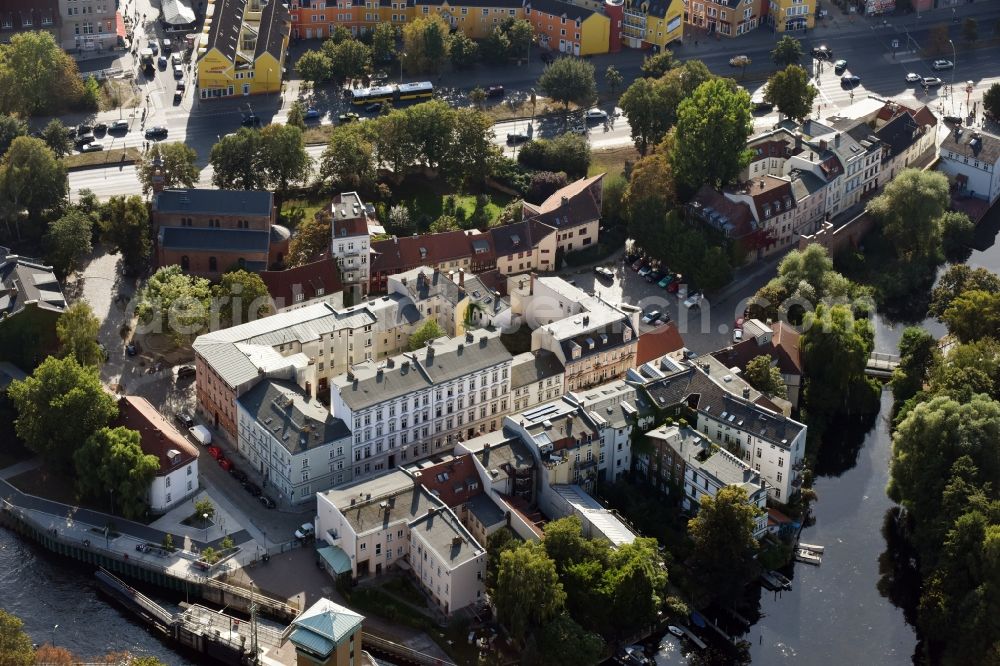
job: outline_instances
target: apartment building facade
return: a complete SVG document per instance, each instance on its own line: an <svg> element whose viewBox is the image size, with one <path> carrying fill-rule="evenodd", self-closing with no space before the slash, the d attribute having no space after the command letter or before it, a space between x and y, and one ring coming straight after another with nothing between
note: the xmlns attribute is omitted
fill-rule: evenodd
<svg viewBox="0 0 1000 666"><path fill-rule="evenodd" d="M28 28L48 30L57 22L60 29L59 45L69 53L88 53L113 50L119 43L119 37L125 38L125 31L121 16L118 12L118 3L114 0L58 0L59 21L52 21L52 16L45 2L33 4L42 10L38 13L39 26L35 27L33 17L31 26L24 25L24 21L28 19L28 14L22 14L22 28Z"/></svg>
<svg viewBox="0 0 1000 666"><path fill-rule="evenodd" d="M208 0L205 10L206 19L196 55L198 95L201 100L237 97L280 92L291 26L291 19L287 4L277 0Z"/></svg>
<svg viewBox="0 0 1000 666"><path fill-rule="evenodd" d="M745 34L759 27L765 19L769 5L768 0L685 0L685 21L691 25L705 30L710 36L735 37Z"/></svg>
<svg viewBox="0 0 1000 666"><path fill-rule="evenodd" d="M370 283L370 242L369 219L366 206L356 192L347 192L335 196L330 206L331 220L331 253L340 268L344 287L351 290L353 302L358 302L368 294Z"/></svg>

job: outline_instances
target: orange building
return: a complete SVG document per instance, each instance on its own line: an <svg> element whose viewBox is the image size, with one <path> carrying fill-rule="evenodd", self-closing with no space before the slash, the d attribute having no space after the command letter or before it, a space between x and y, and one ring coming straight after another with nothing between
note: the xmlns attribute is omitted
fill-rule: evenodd
<svg viewBox="0 0 1000 666"><path fill-rule="evenodd" d="M530 21L535 31L537 41L540 47L578 56L605 53L609 51L611 40L611 23L608 16L594 10L557 0L525 0L524 5L525 18Z"/></svg>

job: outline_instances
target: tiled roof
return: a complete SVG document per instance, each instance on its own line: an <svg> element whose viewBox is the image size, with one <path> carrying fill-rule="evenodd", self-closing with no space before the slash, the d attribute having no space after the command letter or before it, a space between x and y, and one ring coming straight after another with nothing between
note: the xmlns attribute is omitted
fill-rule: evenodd
<svg viewBox="0 0 1000 666"><path fill-rule="evenodd" d="M554 228L536 221L523 221L518 223L491 228L489 233L493 241L496 257L507 256L532 250L542 239L555 232Z"/></svg>
<svg viewBox="0 0 1000 666"><path fill-rule="evenodd" d="M518 389L543 380L564 374L564 367L555 354L546 350L537 350L521 353L514 357L511 372L511 390Z"/></svg>
<svg viewBox="0 0 1000 666"><path fill-rule="evenodd" d="M599 195L595 197L592 188L602 188L603 173L592 177L578 180L561 188L551 195L541 204L536 206L524 201L524 219L529 220L533 219L548 225L560 228L565 228L587 223L599 219L601 215Z"/></svg>
<svg viewBox="0 0 1000 666"><path fill-rule="evenodd" d="M274 203L273 194L267 191L200 189L167 189L153 195L153 213L178 213L212 215L250 215L268 217L272 214Z"/></svg>
<svg viewBox="0 0 1000 666"><path fill-rule="evenodd" d="M569 20L577 20L582 21L588 18L596 12L592 10L557 0L525 0L524 5L526 9L529 9L557 17L565 16Z"/></svg>
<svg viewBox="0 0 1000 666"><path fill-rule="evenodd" d="M875 131L877 137L888 149L884 159L891 159L901 154L920 139L919 129L915 121L909 114L901 113L880 128Z"/></svg>
<svg viewBox="0 0 1000 666"><path fill-rule="evenodd" d="M329 410L317 400L312 399L293 382L267 379L236 399L241 407L257 421L259 427L265 429L293 456L338 440L349 438L351 433L343 421L332 416Z"/></svg>
<svg viewBox="0 0 1000 666"><path fill-rule="evenodd" d="M137 396L123 396L118 401L119 415L112 423L111 427L124 427L138 432L140 436L140 443L143 453L157 457L159 463L158 476L164 476L199 457L199 451L166 419L144 398Z"/></svg>
<svg viewBox="0 0 1000 666"><path fill-rule="evenodd" d="M160 227L159 244L162 248L170 250L252 252L268 253L270 244L270 232L266 230L183 227Z"/></svg>
<svg viewBox="0 0 1000 666"><path fill-rule="evenodd" d="M290 33L291 25L291 17L287 3L280 0L269 0L263 10L259 26L255 52L254 56L255 60L265 53L271 54L278 62L282 61L284 44ZM281 77L281 72L273 72L276 79Z"/></svg>
<svg viewBox="0 0 1000 666"><path fill-rule="evenodd" d="M729 199L706 184L701 186L689 206L689 210L704 222L724 233L729 237L736 239L742 238L751 234L756 230L757 224L749 205L744 202L736 202Z"/></svg>
<svg viewBox="0 0 1000 666"><path fill-rule="evenodd" d="M326 256L320 260L294 268L278 271L262 271L260 275L278 309L295 304L297 294L302 294L303 302L319 296L330 295L342 290L340 272L333 258Z"/></svg>
<svg viewBox="0 0 1000 666"><path fill-rule="evenodd" d="M419 266L430 265L476 257L473 244L488 237L488 235L461 231L450 231L440 233L406 237L396 237L371 243L371 269L373 273L380 272L394 274Z"/></svg>
<svg viewBox="0 0 1000 666"><path fill-rule="evenodd" d="M671 322L652 329L640 335L638 340L637 355L635 365L639 366L680 349L684 346L683 340L675 323Z"/></svg>
<svg viewBox="0 0 1000 666"><path fill-rule="evenodd" d="M455 508L470 500L474 496L482 494L483 490L479 482L479 476L471 454L464 454L433 465L414 470L413 475L421 485L450 507Z"/></svg>
<svg viewBox="0 0 1000 666"><path fill-rule="evenodd" d="M948 152L954 153L961 158L965 158L993 165L997 164L1000 159L1000 138L984 131L973 131L966 128L959 133L954 130L948 132L940 144L940 153L943 157Z"/></svg>
<svg viewBox="0 0 1000 666"><path fill-rule="evenodd" d="M768 175L764 175L744 183L735 193L750 196L754 203L758 220L764 221L796 207L797 203L792 194L789 179Z"/></svg>
<svg viewBox="0 0 1000 666"><path fill-rule="evenodd" d="M205 43L206 53L214 48L220 52L229 62L235 62L240 33L247 4L247 0L217 0L209 6L214 7L214 11L211 15L206 17L206 23L210 18L211 22Z"/></svg>

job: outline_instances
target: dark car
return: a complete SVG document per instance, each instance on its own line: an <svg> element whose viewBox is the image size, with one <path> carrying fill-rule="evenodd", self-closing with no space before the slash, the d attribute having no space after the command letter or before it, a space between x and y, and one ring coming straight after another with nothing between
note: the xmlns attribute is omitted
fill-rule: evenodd
<svg viewBox="0 0 1000 666"><path fill-rule="evenodd" d="M84 135L92 132L94 128L90 125L85 124L81 124L76 127L76 135Z"/></svg>
<svg viewBox="0 0 1000 666"><path fill-rule="evenodd" d="M645 280L650 283L658 283L663 277L665 274L657 270L654 270L645 276Z"/></svg>
<svg viewBox="0 0 1000 666"><path fill-rule="evenodd" d="M847 88L855 88L861 84L861 78L856 75L850 75L841 77L841 83L842 87Z"/></svg>
<svg viewBox="0 0 1000 666"><path fill-rule="evenodd" d="M609 280L613 280L615 274L611 270L605 267L599 266L594 268L594 271L597 276Z"/></svg>
<svg viewBox="0 0 1000 666"><path fill-rule="evenodd" d="M273 499L266 495L261 494L259 498L260 502L268 509L272 509L276 508L276 503Z"/></svg>
<svg viewBox="0 0 1000 666"><path fill-rule="evenodd" d="M105 134L108 130L108 125L102 122L95 125L93 129L94 133L98 133Z"/></svg>
<svg viewBox="0 0 1000 666"><path fill-rule="evenodd" d="M196 377L196 370L195 366L189 365L179 367L176 374L178 380L183 379Z"/></svg>
<svg viewBox="0 0 1000 666"><path fill-rule="evenodd" d="M131 342L126 345L125 350L127 355L131 357L131 356L135 356L138 354L139 350L138 344L135 342Z"/></svg>
<svg viewBox="0 0 1000 666"><path fill-rule="evenodd" d="M543 63L548 64L552 63L554 60L554 56L550 53L544 51L541 55L541 59Z"/></svg>
<svg viewBox="0 0 1000 666"><path fill-rule="evenodd" d="M112 122L108 129L109 132L116 133L127 133L129 129L129 122L125 120L118 120L113 122Z"/></svg>
<svg viewBox="0 0 1000 666"><path fill-rule="evenodd" d="M494 86L487 87L486 93L487 97L496 98L503 97L505 93L504 87L501 85Z"/></svg>
<svg viewBox="0 0 1000 666"><path fill-rule="evenodd" d="M251 114L242 116L241 125L244 127L255 128L259 128L262 124L260 119L254 114Z"/></svg>
<svg viewBox="0 0 1000 666"><path fill-rule="evenodd" d="M233 466L229 471L232 476L236 480L241 483L245 482L249 480L247 474L241 470Z"/></svg>
<svg viewBox="0 0 1000 666"><path fill-rule="evenodd" d="M376 113L380 112L383 106L381 102L376 102L371 104L370 104L365 107L365 111L369 113Z"/></svg>
<svg viewBox="0 0 1000 666"><path fill-rule="evenodd" d="M529 140L528 135L522 132L507 133L507 144L517 144L525 142Z"/></svg>
<svg viewBox="0 0 1000 666"><path fill-rule="evenodd" d="M841 60L836 61L834 70L836 75L842 75L846 70L848 64L846 60L841 59Z"/></svg>
<svg viewBox="0 0 1000 666"><path fill-rule="evenodd" d="M178 412L175 416L180 423L186 428L191 429L195 424L193 417L189 413L185 412Z"/></svg>
<svg viewBox="0 0 1000 666"><path fill-rule="evenodd" d="M159 126L155 126L146 130L144 135L146 139L156 140L165 139L168 135L168 131L166 127Z"/></svg>
<svg viewBox="0 0 1000 666"><path fill-rule="evenodd" d="M946 123L960 125L963 123L963 119L961 117L953 115L946 115L942 118Z"/></svg>
<svg viewBox="0 0 1000 666"><path fill-rule="evenodd" d="M86 145L95 141L94 134L89 133L78 135L75 139L75 144L79 149Z"/></svg>
<svg viewBox="0 0 1000 666"><path fill-rule="evenodd" d="M833 51L826 46L822 44L821 46L814 48L811 53L813 58L819 60L829 60L833 58Z"/></svg>
<svg viewBox="0 0 1000 666"><path fill-rule="evenodd" d="M241 485L254 497L261 497L263 491L259 486L252 482L247 482Z"/></svg>

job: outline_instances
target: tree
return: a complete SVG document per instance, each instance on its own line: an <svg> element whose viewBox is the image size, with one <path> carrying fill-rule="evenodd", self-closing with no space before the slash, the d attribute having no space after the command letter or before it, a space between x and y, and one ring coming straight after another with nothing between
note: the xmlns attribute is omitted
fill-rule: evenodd
<svg viewBox="0 0 1000 666"><path fill-rule="evenodd" d="M209 521L214 517L215 511L214 505L209 498L204 498L194 501L194 512L200 519L206 516Z"/></svg>
<svg viewBox="0 0 1000 666"><path fill-rule="evenodd" d="M558 617L563 609L566 596L557 574L554 562L547 556L543 544L533 543L523 543L515 549L501 552L494 600L499 620L508 630L516 642L522 643L531 628L544 625Z"/></svg>
<svg viewBox="0 0 1000 666"><path fill-rule="evenodd" d="M975 226L967 214L957 211L945 211L939 221L941 233L941 248L945 258L950 261L961 261L969 256L971 246L975 239Z"/></svg>
<svg viewBox="0 0 1000 666"><path fill-rule="evenodd" d="M532 174L530 186L526 195L526 199L532 203L537 205L541 203L552 194L567 184L567 178L565 172L558 172L540 171Z"/></svg>
<svg viewBox="0 0 1000 666"><path fill-rule="evenodd" d="M157 169L155 163L158 158L160 162L159 172L164 188L193 188L199 179L200 170L197 164L197 152L187 144L181 142L159 143L154 142L149 150L145 152L137 166L137 175L142 186L143 195L148 195L153 188L153 176Z"/></svg>
<svg viewBox="0 0 1000 666"><path fill-rule="evenodd" d="M344 81L362 77L371 70L372 51L366 44L354 39L346 39L338 43L329 40L323 44L323 51L327 54L331 64L331 74L333 79L337 81Z"/></svg>
<svg viewBox="0 0 1000 666"><path fill-rule="evenodd" d="M407 23L402 29L404 48L404 65L407 71L415 73L426 72L437 72L449 55L450 43L449 35L450 28L447 22L437 14L428 16L421 16Z"/></svg>
<svg viewBox="0 0 1000 666"><path fill-rule="evenodd" d="M483 58L487 63L497 65L506 63L509 57L511 50L511 44L510 39L506 32L499 27L495 27L482 42L481 51Z"/></svg>
<svg viewBox="0 0 1000 666"><path fill-rule="evenodd" d="M262 167L259 158L262 140L260 131L242 127L237 133L226 136L212 146L209 160L214 170L212 184L221 189L261 190L266 188L268 176Z"/></svg>
<svg viewBox="0 0 1000 666"><path fill-rule="evenodd" d="M940 172L906 169L889 182L882 193L869 203L868 210L878 221L887 240L891 243L900 259L918 261L935 261L941 250L941 229L940 220L950 204L949 184L946 176Z"/></svg>
<svg viewBox="0 0 1000 666"><path fill-rule="evenodd" d="M82 366L91 366L98 367L104 360L102 351L98 345L97 338L100 327L100 322L87 302L82 300L74 303L59 316L56 323L56 330L60 345L60 350L63 356L71 356Z"/></svg>
<svg viewBox="0 0 1000 666"><path fill-rule="evenodd" d="M469 96L469 100L477 109L481 109L487 98L486 91L482 88L477 86L470 91Z"/></svg>
<svg viewBox="0 0 1000 666"><path fill-rule="evenodd" d="M94 499L101 498L112 489L115 505L123 516L130 519L142 516L148 506L146 501L151 483L159 469L159 457L143 453L140 436L137 431L122 427L111 428L105 427L91 434L73 456L77 471L77 485L82 494Z"/></svg>
<svg viewBox="0 0 1000 666"><path fill-rule="evenodd" d="M475 109L462 108L456 110L453 123L454 131L441 165L441 172L451 182L463 188L482 183L492 172L500 156L500 150L493 142L493 127L491 118L484 113Z"/></svg>
<svg viewBox="0 0 1000 666"><path fill-rule="evenodd" d="M604 643L600 636L583 628L567 613L563 613L541 628L538 645L544 663L553 666L592 666L603 660Z"/></svg>
<svg viewBox="0 0 1000 666"><path fill-rule="evenodd" d="M42 114L56 114L78 103L83 95L84 89L76 63L56 42L52 35L45 31L19 32L11 36L9 43L0 46L0 111L27 116Z"/></svg>
<svg viewBox="0 0 1000 666"><path fill-rule="evenodd" d="M818 93L818 89L810 84L810 78L805 69L797 65L790 65L772 75L767 84L764 94L765 101L776 106L782 114L799 121L808 116L812 109L813 102Z"/></svg>
<svg viewBox="0 0 1000 666"><path fill-rule="evenodd" d="M930 29L928 51L932 55L941 55L950 50L949 37L949 28L947 24L939 24L934 26Z"/></svg>
<svg viewBox="0 0 1000 666"><path fill-rule="evenodd" d="M32 666L35 662L33 645L31 639L23 630L23 622L16 616L0 608L0 656L3 660L3 666Z"/></svg>
<svg viewBox="0 0 1000 666"><path fill-rule="evenodd" d="M296 99L291 105L286 120L286 125L295 127L302 131L306 130L303 106L302 102Z"/></svg>
<svg viewBox="0 0 1000 666"><path fill-rule="evenodd" d="M151 253L152 246L149 230L149 214L147 206L139 196L134 195L129 197L121 196L113 196L107 201L102 210L100 224L104 240L111 245L114 250L121 253L124 264L134 269L143 268Z"/></svg>
<svg viewBox="0 0 1000 666"><path fill-rule="evenodd" d="M394 110L390 113L369 121L371 137L374 145L377 161L386 164L393 173L397 180L402 180L410 166L416 161L419 149L415 143L411 134L407 117L403 111Z"/></svg>
<svg viewBox="0 0 1000 666"><path fill-rule="evenodd" d="M605 82L609 89L612 97L616 97L616 93L624 84L624 76L612 65L610 65L606 68L604 76Z"/></svg>
<svg viewBox="0 0 1000 666"><path fill-rule="evenodd" d="M29 130L27 123L22 119L6 114L0 114L0 158L5 154L14 140L18 137L27 135Z"/></svg>
<svg viewBox="0 0 1000 666"><path fill-rule="evenodd" d="M790 65L797 65L801 60L803 53L801 42L797 39L789 35L785 35L780 38L771 53L772 59L776 66L781 67L786 67Z"/></svg>
<svg viewBox="0 0 1000 666"><path fill-rule="evenodd" d="M117 415L117 406L114 398L103 389L96 367L82 366L71 356L65 358L47 357L35 370L31 376L22 381L14 381L7 391L18 412L15 427L18 437L32 450L54 467L66 470L72 463L72 455L85 438L106 424Z"/></svg>
<svg viewBox="0 0 1000 666"><path fill-rule="evenodd" d="M754 536L758 511L757 507L749 503L747 492L742 486L730 485L719 490L714 496L704 496L697 515L688 522L688 532L692 542L692 569L703 583L712 597L727 603L740 597L745 585L757 575L759 566L755 560L758 544Z"/></svg>
<svg viewBox="0 0 1000 666"><path fill-rule="evenodd" d="M290 242L287 260L289 267L298 267L316 261L324 254L329 252L332 234L330 213L328 211L311 218L304 219L298 226L295 233Z"/></svg>
<svg viewBox="0 0 1000 666"><path fill-rule="evenodd" d="M403 113L409 128L411 140L417 149L417 159L430 169L436 169L446 157L451 148L456 116L456 111L448 104L440 100L434 100L407 108Z"/></svg>
<svg viewBox="0 0 1000 666"><path fill-rule="evenodd" d="M597 99L596 83L594 66L588 61L580 59L565 57L560 57L546 67L538 81L538 87L547 97L562 103L568 112L570 102L581 106L587 106Z"/></svg>
<svg viewBox="0 0 1000 666"><path fill-rule="evenodd" d="M761 355L748 362L743 373L743 378L753 387L771 397L787 398L787 388L778 367L772 365L771 357L767 355Z"/></svg>
<svg viewBox="0 0 1000 666"><path fill-rule="evenodd" d="M440 233L449 231L453 231L461 229L457 219L452 215L445 214L440 216L430 225L429 230L430 233Z"/></svg>
<svg viewBox="0 0 1000 666"><path fill-rule="evenodd" d="M298 59L295 66L296 71L300 78L306 81L316 84L328 81L332 76L333 65L329 57L326 52L317 50L306 50Z"/></svg>
<svg viewBox="0 0 1000 666"><path fill-rule="evenodd" d="M428 342L435 339L447 335L434 318L429 318L409 337L409 348L412 352L423 348Z"/></svg>
<svg viewBox="0 0 1000 666"><path fill-rule="evenodd" d="M46 236L47 258L58 273L64 276L75 270L80 259L90 254L92 250L93 218L77 208L70 208L65 214L50 224Z"/></svg>
<svg viewBox="0 0 1000 666"><path fill-rule="evenodd" d="M584 177L588 170L591 159L590 144L586 137L571 133L567 133L551 139L537 139L529 142L524 145L518 155L518 159L520 163L535 169L566 172L572 178Z"/></svg>
<svg viewBox="0 0 1000 666"><path fill-rule="evenodd" d="M900 360L898 367L894 370L890 383L896 403L900 405L915 395L922 389L929 376L930 369L935 363L938 355L937 340L929 333L918 327L907 327L904 331L899 343Z"/></svg>
<svg viewBox="0 0 1000 666"><path fill-rule="evenodd" d="M624 197L624 201L629 221L632 238L643 238L646 246L661 246L650 242L657 233L649 229L649 225L661 224L667 212L676 205L673 171L669 159L669 144L641 158L634 165Z"/></svg>
<svg viewBox="0 0 1000 666"><path fill-rule="evenodd" d="M17 220L22 211L27 210L30 219L37 220L41 213L64 202L68 193L68 184L65 166L42 140L22 135L14 140L0 163L0 209L8 220Z"/></svg>
<svg viewBox="0 0 1000 666"><path fill-rule="evenodd" d="M950 332L963 342L972 342L987 337L997 338L1000 333L1000 294L976 290L970 290L962 293L953 300L942 316L942 320L947 326Z"/></svg>
<svg viewBox="0 0 1000 666"><path fill-rule="evenodd" d="M978 38L978 24L975 18L969 17L963 22L963 39L970 44L974 44Z"/></svg>
<svg viewBox="0 0 1000 666"><path fill-rule="evenodd" d="M458 31L450 36L450 55L452 66L457 69L463 69L475 65L479 54L479 47L475 42L461 31Z"/></svg>
<svg viewBox="0 0 1000 666"><path fill-rule="evenodd" d="M65 648L46 643L36 648L33 663L37 665L54 666L75 666L80 663L79 658L66 648Z"/></svg>
<svg viewBox="0 0 1000 666"><path fill-rule="evenodd" d="M85 80L83 86L83 91L77 106L82 109L89 111L98 111L100 104L100 84L94 76L90 75Z"/></svg>
<svg viewBox="0 0 1000 666"><path fill-rule="evenodd" d="M672 53L668 50L662 50L661 52L645 58L641 66L641 70L644 77L648 78L657 79L661 78L666 72L672 69L676 66L676 61Z"/></svg>
<svg viewBox="0 0 1000 666"><path fill-rule="evenodd" d="M1000 118L1000 83L993 83L986 91L983 96L983 105L984 111L988 117L995 119Z"/></svg>
<svg viewBox="0 0 1000 666"><path fill-rule="evenodd" d="M648 626L655 623L664 599L667 585L667 574L658 551L658 542L651 538L638 538L631 543L625 544L611 551L609 565L604 574L605 584L610 593L612 623L621 633L633 631L635 627Z"/></svg>
<svg viewBox="0 0 1000 666"><path fill-rule="evenodd" d="M660 81L648 78L638 78L626 89L619 100L619 104L628 120L634 144L641 155L645 155L649 147L661 140L669 128L662 97L663 87Z"/></svg>
<svg viewBox="0 0 1000 666"><path fill-rule="evenodd" d="M400 203L391 207L389 211L388 221L394 233L398 233L401 235L410 231L413 229L413 222L407 208Z"/></svg>
<svg viewBox="0 0 1000 666"><path fill-rule="evenodd" d="M221 320L226 328L266 317L271 312L269 291L259 274L240 269L223 274L219 283L214 288L217 303L221 304Z"/></svg>
<svg viewBox="0 0 1000 666"><path fill-rule="evenodd" d="M51 119L43 129L40 137L58 158L62 158L72 152L73 144L69 135L68 129L59 119Z"/></svg>
<svg viewBox="0 0 1000 666"><path fill-rule="evenodd" d="M363 124L352 123L336 126L332 129L328 143L320 159L318 175L321 181L336 187L353 190L370 186L376 179L376 169L373 144Z"/></svg>
<svg viewBox="0 0 1000 666"><path fill-rule="evenodd" d="M271 124L261 130L256 161L264 175L266 185L280 192L286 191L290 182L302 182L307 179L311 168L311 159L305 149L303 133L297 126Z"/></svg>
<svg viewBox="0 0 1000 666"><path fill-rule="evenodd" d="M185 344L204 331L210 323L212 291L209 280L185 274L178 264L159 268L149 279L139 296L136 315L148 331L169 335L177 345Z"/></svg>
<svg viewBox="0 0 1000 666"><path fill-rule="evenodd" d="M677 181L693 191L705 183L718 187L735 179L739 173L749 162L749 152L746 148L746 141L752 129L752 118L749 93L725 79L713 79L701 84L691 96L682 101L679 108L675 143L671 161Z"/></svg>
<svg viewBox="0 0 1000 666"><path fill-rule="evenodd" d="M957 264L949 268L941 277L933 291L929 308L929 314L941 320L954 299L966 291L978 290L993 293L1000 293L1000 277L984 268L972 268L964 264Z"/></svg>
<svg viewBox="0 0 1000 666"><path fill-rule="evenodd" d="M712 292L728 284L732 279L732 265L727 251L722 247L715 245L706 248L693 274L694 278L704 291Z"/></svg>
<svg viewBox="0 0 1000 666"><path fill-rule="evenodd" d="M373 32L372 47L372 53L374 61L380 63L386 63L392 60L396 54L396 30L389 22L380 22L375 25Z"/></svg>

